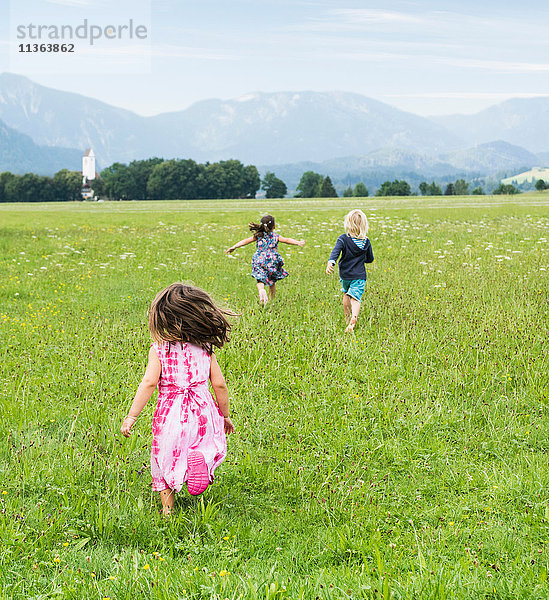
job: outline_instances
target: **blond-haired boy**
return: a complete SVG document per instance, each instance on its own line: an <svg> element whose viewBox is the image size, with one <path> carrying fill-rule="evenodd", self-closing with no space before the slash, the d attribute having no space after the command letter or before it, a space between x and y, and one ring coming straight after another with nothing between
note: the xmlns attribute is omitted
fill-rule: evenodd
<svg viewBox="0 0 549 600"><path fill-rule="evenodd" d="M362 296L365 289L366 277L365 263L370 263L374 261L373 251L370 241L367 237L368 227L368 221L366 215L360 210L352 210L346 216L344 222L345 233L339 237L330 255L325 273L330 274L334 271L334 267L339 258L339 272L343 296L343 307L347 325L346 332L352 332L355 327L360 310Z"/></svg>

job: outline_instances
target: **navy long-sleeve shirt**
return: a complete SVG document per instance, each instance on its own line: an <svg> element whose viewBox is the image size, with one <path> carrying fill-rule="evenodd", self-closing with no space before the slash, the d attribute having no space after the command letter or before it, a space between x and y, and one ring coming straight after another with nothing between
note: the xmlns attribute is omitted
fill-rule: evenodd
<svg viewBox="0 0 549 600"><path fill-rule="evenodd" d="M341 254L339 262L339 272L340 278L346 280L363 279L367 278L364 264L374 262L374 257L372 247L368 238L363 249L356 244L348 234L342 234L337 240L336 244L329 257L329 261L337 262Z"/></svg>

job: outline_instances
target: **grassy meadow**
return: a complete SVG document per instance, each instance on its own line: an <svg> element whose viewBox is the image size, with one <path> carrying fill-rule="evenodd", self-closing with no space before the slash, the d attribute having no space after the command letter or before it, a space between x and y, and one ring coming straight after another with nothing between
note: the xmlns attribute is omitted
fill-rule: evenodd
<svg viewBox="0 0 549 600"><path fill-rule="evenodd" d="M547 599L549 595L548 277L549 195L530 194L513 197L248 201L105 203L0 205L0 598L186 599ZM235 433L216 481L200 499L181 492L171 519L160 518L158 496L151 491L149 464L153 397L128 440L119 435L120 425L144 370L149 344L145 313L156 292L178 279L203 287L220 303L237 311L231 342L216 354L230 388ZM355 333L345 335L337 275L325 276L325 263L349 209L357 207L367 212L376 262L369 266L362 312ZM248 234L247 223L267 211L275 215L281 235L307 240L304 248L280 245L290 276L279 284L275 301L261 310L250 273L251 245L227 257L223 250Z"/></svg>

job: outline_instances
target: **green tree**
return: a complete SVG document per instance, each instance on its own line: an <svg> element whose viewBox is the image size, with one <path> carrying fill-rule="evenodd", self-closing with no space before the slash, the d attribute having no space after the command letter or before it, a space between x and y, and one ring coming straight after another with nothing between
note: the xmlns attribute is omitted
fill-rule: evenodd
<svg viewBox="0 0 549 600"><path fill-rule="evenodd" d="M6 186L17 176L9 172L2 172L0 175L0 202L12 202L14 201L6 190Z"/></svg>
<svg viewBox="0 0 549 600"><path fill-rule="evenodd" d="M326 176L322 182L318 196L324 198L337 198L338 195L329 176Z"/></svg>
<svg viewBox="0 0 549 600"><path fill-rule="evenodd" d="M437 184L433 181L428 187L427 191L427 195L432 196L440 196L442 195L442 191L439 185Z"/></svg>
<svg viewBox="0 0 549 600"><path fill-rule="evenodd" d="M353 194L353 189L350 185L349 187L345 188L343 192L343 197L352 197L354 193Z"/></svg>
<svg viewBox="0 0 549 600"><path fill-rule="evenodd" d="M420 183L419 188L421 195L426 196L428 192L429 187L428 183L424 181Z"/></svg>
<svg viewBox="0 0 549 600"><path fill-rule="evenodd" d="M535 189L538 191L542 191L546 189L548 189L548 187L544 180L540 179L536 181L535 185Z"/></svg>
<svg viewBox="0 0 549 600"><path fill-rule="evenodd" d="M243 168L244 173L243 178L243 186L240 193L239 197L251 198L255 198L257 192L260 188L261 182L259 173L257 167L253 165L248 165Z"/></svg>
<svg viewBox="0 0 549 600"><path fill-rule="evenodd" d="M199 176L199 183L198 185L201 198L215 199L224 197L226 186L226 173L222 166L218 163L206 163L202 172Z"/></svg>
<svg viewBox="0 0 549 600"><path fill-rule="evenodd" d="M206 169L203 179L206 185L206 190L198 189L197 194L202 195L203 191L208 191L208 197L215 198L253 198L260 187L260 178L256 166L250 165L245 167L239 160L231 159L206 165Z"/></svg>
<svg viewBox="0 0 549 600"><path fill-rule="evenodd" d="M514 195L520 193L518 189L514 186L511 184L500 184L493 192L494 195Z"/></svg>
<svg viewBox="0 0 549 600"><path fill-rule="evenodd" d="M469 194L469 184L463 179L459 179L455 182L454 187L454 191L455 195L459 195L460 196Z"/></svg>
<svg viewBox="0 0 549 600"><path fill-rule="evenodd" d="M456 195L455 194L454 184L450 182L447 186L445 190L444 195L448 196L452 195Z"/></svg>
<svg viewBox="0 0 549 600"><path fill-rule="evenodd" d="M197 187L197 183L200 172L200 167L194 160L190 159L175 160L175 177L179 188L173 197L183 199L191 199L196 198L199 194ZM158 165L153 170L153 171L158 168L162 165Z"/></svg>
<svg viewBox="0 0 549 600"><path fill-rule="evenodd" d="M147 193L151 199L189 199L199 197L197 183L199 179L200 170L196 162L191 159L187 159L177 160L174 159L162 162L153 167L147 185Z"/></svg>
<svg viewBox="0 0 549 600"><path fill-rule="evenodd" d="M62 169L56 173L53 178L54 193L56 201L75 201L82 200L82 175L76 171L70 171L66 169Z"/></svg>
<svg viewBox="0 0 549 600"><path fill-rule="evenodd" d="M55 200L53 180L48 177L41 177L33 173L28 173L23 175L15 175L7 180L5 184L4 191L10 202L45 202Z"/></svg>
<svg viewBox="0 0 549 600"><path fill-rule="evenodd" d="M222 161L219 162L225 174L225 189L223 194L217 197L224 198L239 198L242 194L244 182L243 165L239 160L233 159Z"/></svg>
<svg viewBox="0 0 549 600"><path fill-rule="evenodd" d="M397 184L396 192L398 192L394 195L401 196L410 196L411 194L411 188L409 184L409 183L404 180L399 181L397 180L393 183Z"/></svg>
<svg viewBox="0 0 549 600"><path fill-rule="evenodd" d="M354 198L355 197L368 197L369 195L368 189L367 189L366 185L362 182L358 182L355 186L353 193Z"/></svg>
<svg viewBox="0 0 549 600"><path fill-rule="evenodd" d="M266 198L283 198L287 193L287 187L283 180L279 179L273 172L267 171L261 183L262 188L266 194Z"/></svg>
<svg viewBox="0 0 549 600"><path fill-rule="evenodd" d="M404 180L396 180L392 182L386 180L376 192L376 196L410 196L411 192L410 185Z"/></svg>
<svg viewBox="0 0 549 600"><path fill-rule="evenodd" d="M260 178L257 168L253 165L244 166L240 161L234 159L212 163L198 164L189 159L166 161L162 164L155 167L149 179L148 192L153 199L166 198L180 198L184 199L197 198L201 199L232 198L254 198L260 186Z"/></svg>
<svg viewBox="0 0 549 600"><path fill-rule="evenodd" d="M239 160L232 159L213 163L200 164L191 159L174 159L165 161L159 157L145 160L133 161L128 165L115 163L101 172L101 183L96 186L108 197L119 199L133 199L137 200L154 199L254 198L261 184L259 173L255 165L244 166ZM95 192L97 187L92 184Z"/></svg>
<svg viewBox="0 0 549 600"><path fill-rule="evenodd" d="M131 172L128 166L119 162L115 162L101 172L100 176L104 183L104 190L107 197L115 200L128 199L131 188Z"/></svg>
<svg viewBox="0 0 549 600"><path fill-rule="evenodd" d="M484 195L484 192L481 186L478 186L472 190L471 194L474 195Z"/></svg>
<svg viewBox="0 0 549 600"><path fill-rule="evenodd" d="M320 188L324 180L323 176L312 171L306 171L302 176L296 189L297 193L294 197L309 198L317 197L320 192Z"/></svg>
<svg viewBox="0 0 549 600"><path fill-rule="evenodd" d="M135 160L129 163L127 172L128 178L125 185L124 193L126 197L132 200L144 200L149 199L148 188L147 190L148 181L155 167L163 162L163 159L156 157L144 160ZM92 184L95 192L95 185Z"/></svg>

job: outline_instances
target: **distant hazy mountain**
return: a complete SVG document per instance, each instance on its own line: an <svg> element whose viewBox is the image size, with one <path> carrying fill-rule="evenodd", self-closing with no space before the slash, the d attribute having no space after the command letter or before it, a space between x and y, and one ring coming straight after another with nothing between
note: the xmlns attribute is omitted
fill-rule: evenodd
<svg viewBox="0 0 549 600"><path fill-rule="evenodd" d="M462 177L466 179L492 175L499 173L517 172L540 164L540 157L522 148L500 141L448 153L442 153L437 156L387 148L375 151L363 156L350 156L319 162L304 162L281 165L266 165L261 167L262 174L268 170L275 172L277 176L283 179L291 189L295 189L303 172L310 170L329 176L340 186L352 185L358 181L362 181L374 188L379 186L383 181L395 179L406 179L415 186L424 179L453 180Z"/></svg>
<svg viewBox="0 0 549 600"><path fill-rule="evenodd" d="M519 146L513 145L503 141L499 140L494 142L483 144L470 148L462 150L458 150L448 154L443 155L442 159L456 169L468 172L475 172L485 174L489 174L501 171L506 171L516 169L528 168L540 164L540 157Z"/></svg>
<svg viewBox="0 0 549 600"><path fill-rule="evenodd" d="M202 162L234 158L257 165L267 165L276 172L301 173L308 168L329 174L373 174L403 178L407 174L426 178L473 174L487 174L544 165L549 159L549 98L511 100L471 116L451 116L428 119L398 110L388 105L357 94L337 92L326 93L306 92L257 93L226 101L212 100L201 101L182 111L147 118L81 95L46 88L18 75L5 73L0 76L0 118L12 131L0 137L0 154L5 168L20 171L30 169L51 172L65 166L80 167L71 148L93 147L100 169L115 162L155 156L184 158L189 157ZM40 162L45 148L30 147L31 143L52 147L48 165ZM31 139L13 136L16 132L29 135Z"/></svg>
<svg viewBox="0 0 549 600"><path fill-rule="evenodd" d="M201 161L234 158L255 164L290 162L304 160L323 160L345 155L362 154L387 146L418 151L447 151L463 146L458 137L428 119L398 110L386 104L352 93L324 93L306 92L294 93L252 94L230 101L211 100L201 101L185 110L146 118L80 95L49 89L18 75L5 73L0 76L0 118L9 126L32 137L36 143L53 146L92 147L102 167L114 162L154 156L171 157L190 157Z"/></svg>
<svg viewBox="0 0 549 600"><path fill-rule="evenodd" d="M433 117L432 121L446 128L471 144L476 144L488 142L498 139L527 148L530 152L549 152L549 97L545 98L512 99L486 109L474 115L454 115Z"/></svg>
<svg viewBox="0 0 549 600"><path fill-rule="evenodd" d="M55 90L41 86L24 77L4 72L0 77L0 118L10 127L31 137L37 144L85 149L89 146L93 148L100 166L106 166L115 160L125 160L132 157L132 150L139 147L143 123L142 118L129 111L117 108L81 95Z"/></svg>
<svg viewBox="0 0 549 600"><path fill-rule="evenodd" d="M424 118L398 110L386 104L352 93L285 92L268 94L260 93L251 94L229 101L209 100L196 103L185 111L160 115L153 118L155 129L172 133L164 137L163 144L168 154L177 154L181 148L188 148L188 153L203 160L217 160L232 157L251 163L279 163L310 160L316 161L357 154L363 154L385 146L422 151L431 150L440 151L462 146L458 138Z"/></svg>
<svg viewBox="0 0 549 600"><path fill-rule="evenodd" d="M383 148L361 156L356 156L330 160L323 163L342 172L346 170L359 171L367 171L386 170L404 173L409 172L422 173L428 176L446 175L455 171L452 166L444 162L436 155L415 152L389 148Z"/></svg>
<svg viewBox="0 0 549 600"><path fill-rule="evenodd" d="M7 171L20 174L30 172L46 175L51 175L64 168L71 170L81 170L81 151L72 149L44 147L36 145L31 138L8 127L0 120L0 172Z"/></svg>

